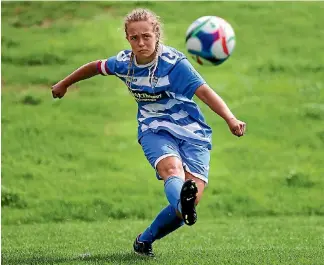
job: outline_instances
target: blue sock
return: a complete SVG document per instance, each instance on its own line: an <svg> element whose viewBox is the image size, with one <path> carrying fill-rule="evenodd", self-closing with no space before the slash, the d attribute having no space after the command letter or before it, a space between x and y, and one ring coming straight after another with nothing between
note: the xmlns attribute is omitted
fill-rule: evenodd
<svg viewBox="0 0 324 265"><path fill-rule="evenodd" d="M157 216L150 226L143 232L139 238L141 242L145 241L151 244L155 241L155 240L160 239L179 228L180 227L184 224L183 220L176 215L176 211L173 206L169 205L161 211Z"/></svg>
<svg viewBox="0 0 324 265"><path fill-rule="evenodd" d="M181 178L174 176L172 176L167 179L164 184L164 190L167 198L170 204L177 210L181 213L181 209L180 196L181 189L184 183L184 182Z"/></svg>

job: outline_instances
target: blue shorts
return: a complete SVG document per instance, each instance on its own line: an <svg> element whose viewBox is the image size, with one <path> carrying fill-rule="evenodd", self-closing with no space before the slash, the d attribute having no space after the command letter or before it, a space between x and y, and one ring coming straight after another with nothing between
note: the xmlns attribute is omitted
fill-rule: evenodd
<svg viewBox="0 0 324 265"><path fill-rule="evenodd" d="M194 144L177 138L165 131L159 131L156 133L152 132L148 132L140 139L140 143L143 149L145 155L152 167L156 170L156 167L159 161L166 157L171 156L176 156L182 161L183 165L185 171L190 173L194 176L198 178L203 180L207 185L208 179L210 156L210 152L207 147ZM161 177L157 174L157 178L161 180Z"/></svg>

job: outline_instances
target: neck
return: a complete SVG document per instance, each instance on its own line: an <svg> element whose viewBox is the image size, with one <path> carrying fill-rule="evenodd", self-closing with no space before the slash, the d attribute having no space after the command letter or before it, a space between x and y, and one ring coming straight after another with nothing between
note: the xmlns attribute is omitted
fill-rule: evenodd
<svg viewBox="0 0 324 265"><path fill-rule="evenodd" d="M153 61L154 59L155 61L156 56L156 52L154 52L151 56L144 58L143 58L136 56L136 60L137 64L142 65L148 64L149 63Z"/></svg>

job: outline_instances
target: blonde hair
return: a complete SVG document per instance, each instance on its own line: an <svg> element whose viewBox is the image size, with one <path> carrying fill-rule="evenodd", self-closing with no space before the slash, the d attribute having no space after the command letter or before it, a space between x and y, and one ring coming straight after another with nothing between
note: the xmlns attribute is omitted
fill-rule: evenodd
<svg viewBox="0 0 324 265"><path fill-rule="evenodd" d="M152 66L153 70L149 69L149 73L150 83L152 86L152 81L154 77L155 72L157 68L158 62L158 56L160 45L161 44L163 35L162 24L160 20L160 17L150 10L141 8L137 8L128 13L124 19L124 27L125 33L127 38L128 37L127 28L130 23L134 22L143 21L147 21L151 23L153 27L153 31L155 34L157 39L155 49L155 56L154 60L155 60L154 64ZM134 58L134 55L132 51L130 58L130 61L128 65L128 70L126 80L126 84L130 89L131 87L131 83L133 79L134 72L134 68L130 79L130 74ZM153 85L152 88L154 89Z"/></svg>

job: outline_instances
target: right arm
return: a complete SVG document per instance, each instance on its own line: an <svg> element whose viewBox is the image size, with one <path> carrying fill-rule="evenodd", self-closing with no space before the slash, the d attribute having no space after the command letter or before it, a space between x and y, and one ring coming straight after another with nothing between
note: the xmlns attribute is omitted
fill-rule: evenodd
<svg viewBox="0 0 324 265"><path fill-rule="evenodd" d="M199 98L207 105L216 113L224 119L227 123L230 129L233 134L239 137L244 135L246 126L245 122L241 121L236 118L222 98L212 89L206 84L203 84L197 89L195 93L198 98Z"/></svg>
<svg viewBox="0 0 324 265"><path fill-rule="evenodd" d="M100 73L97 66L100 61L101 60L97 60L86 64L82 66L66 77L53 86L52 87L52 92L53 98L62 98L65 94L67 91L68 87L77 82L86 79L90 78L96 75L100 74Z"/></svg>

